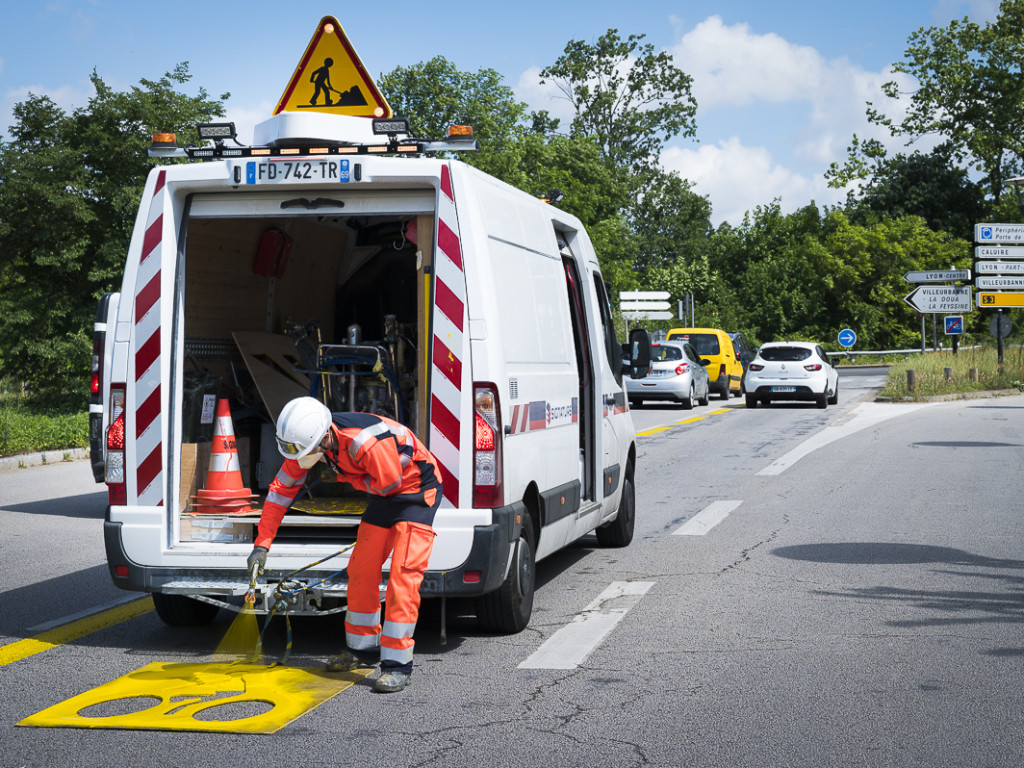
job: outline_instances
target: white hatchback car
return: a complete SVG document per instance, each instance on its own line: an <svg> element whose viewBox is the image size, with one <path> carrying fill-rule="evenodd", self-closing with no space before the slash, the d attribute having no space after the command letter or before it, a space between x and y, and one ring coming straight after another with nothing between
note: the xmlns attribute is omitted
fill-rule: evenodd
<svg viewBox="0 0 1024 768"><path fill-rule="evenodd" d="M761 346L754 359L750 362L746 376L746 406L753 409L760 402L766 405L775 400L803 400L814 401L820 409L838 403L838 373L821 347L811 342L771 342Z"/></svg>

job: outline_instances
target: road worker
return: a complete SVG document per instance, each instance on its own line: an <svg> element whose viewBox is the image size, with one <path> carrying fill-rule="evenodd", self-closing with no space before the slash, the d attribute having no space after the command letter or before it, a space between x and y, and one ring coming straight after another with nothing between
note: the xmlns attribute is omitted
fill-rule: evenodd
<svg viewBox="0 0 1024 768"><path fill-rule="evenodd" d="M285 512L297 496L310 469L322 460L327 463L339 479L371 495L363 514L348 566L348 602L345 622L346 648L339 655L329 658L326 665L329 671L343 671L375 665L378 657L382 670L372 689L383 693L400 691L408 684L413 664L413 636L420 603L419 590L434 541L433 519L441 499L440 474L436 460L409 429L390 419L366 413L346 412L331 413L327 407L312 397L300 397L284 405L277 422L277 444L286 461L271 484L262 511L254 548L247 561L250 572L255 564L262 574L268 553ZM383 564L390 554L392 561L387 585L383 626L379 591Z"/></svg>

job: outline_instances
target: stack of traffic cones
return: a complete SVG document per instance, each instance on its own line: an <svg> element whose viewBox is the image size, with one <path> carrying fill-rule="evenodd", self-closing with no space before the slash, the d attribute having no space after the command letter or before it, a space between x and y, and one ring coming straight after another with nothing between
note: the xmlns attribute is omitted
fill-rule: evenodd
<svg viewBox="0 0 1024 768"><path fill-rule="evenodd" d="M252 494L243 484L232 421L228 401L222 398L218 400L215 428L206 483L206 487L197 491L197 496L193 498L193 511L199 513L229 515L253 514L257 511L250 506L250 501L258 497Z"/></svg>

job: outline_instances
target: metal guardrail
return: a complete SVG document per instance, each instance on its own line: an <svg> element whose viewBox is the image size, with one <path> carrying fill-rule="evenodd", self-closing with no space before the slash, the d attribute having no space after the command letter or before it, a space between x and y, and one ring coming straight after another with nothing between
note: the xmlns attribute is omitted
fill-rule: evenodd
<svg viewBox="0 0 1024 768"><path fill-rule="evenodd" d="M840 352L830 352L826 353L830 358L837 357L847 358L852 362L856 362L857 357L863 355L875 356L879 358L886 355L890 355L903 354L905 359L909 359L911 354L920 354L924 353L948 351L952 349L952 346L941 346L937 349L930 348L923 350L919 348L909 349L884 350L876 351L852 351L848 350ZM958 346L959 350L978 349L983 345L974 345L972 346Z"/></svg>

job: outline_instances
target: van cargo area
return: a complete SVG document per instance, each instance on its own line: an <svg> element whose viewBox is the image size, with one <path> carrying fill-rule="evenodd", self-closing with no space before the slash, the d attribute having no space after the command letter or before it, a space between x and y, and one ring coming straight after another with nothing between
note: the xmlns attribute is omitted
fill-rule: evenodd
<svg viewBox="0 0 1024 768"><path fill-rule="evenodd" d="M292 204L301 208L301 215L257 216L233 215L226 208L242 208L235 194L229 203L211 194L194 198L185 224L181 318L184 324L182 434L178 542L252 542L259 513L227 516L194 513L195 492L204 485L213 430L212 408L218 395L229 400L244 485L263 495L283 462L274 441L274 422L282 406L296 396L323 395L332 411L363 411L387 416L406 424L424 439L426 354L425 333L433 221L429 213L337 215L331 200L307 201L272 200L278 211ZM365 502L329 470L308 484L310 498L300 497L285 517L276 540L290 543L351 544Z"/></svg>

